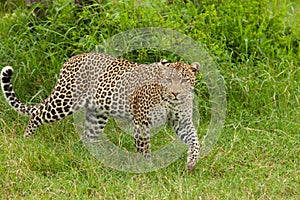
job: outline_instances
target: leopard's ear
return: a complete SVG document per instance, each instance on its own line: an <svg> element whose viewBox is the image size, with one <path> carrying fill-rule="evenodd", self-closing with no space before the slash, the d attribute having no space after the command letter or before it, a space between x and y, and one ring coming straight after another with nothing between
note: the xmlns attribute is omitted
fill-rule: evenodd
<svg viewBox="0 0 300 200"><path fill-rule="evenodd" d="M198 62L194 62L191 64L193 72L196 74L199 72L200 68L200 63Z"/></svg>
<svg viewBox="0 0 300 200"><path fill-rule="evenodd" d="M165 59L161 59L160 62L160 63L164 65L165 64L169 63L169 61Z"/></svg>

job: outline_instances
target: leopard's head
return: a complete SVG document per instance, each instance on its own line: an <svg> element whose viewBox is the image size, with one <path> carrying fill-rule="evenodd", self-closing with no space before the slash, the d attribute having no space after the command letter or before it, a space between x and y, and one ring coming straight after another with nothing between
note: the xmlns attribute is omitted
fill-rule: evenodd
<svg viewBox="0 0 300 200"><path fill-rule="evenodd" d="M165 60L161 60L159 65L162 65L162 78L163 86L165 86L167 95L169 99L174 100L184 101L185 100L187 96L191 96L193 88L194 88L196 80L197 74L199 73L200 65L197 61L191 64L189 64L182 62L177 62L169 63L169 62Z"/></svg>

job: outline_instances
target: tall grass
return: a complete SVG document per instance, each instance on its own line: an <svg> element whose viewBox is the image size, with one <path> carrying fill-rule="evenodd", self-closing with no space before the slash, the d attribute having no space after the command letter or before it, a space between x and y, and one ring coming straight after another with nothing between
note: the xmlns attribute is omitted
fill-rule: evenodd
<svg viewBox="0 0 300 200"><path fill-rule="evenodd" d="M84 7L79 7L71 1L59 1L46 5L35 5L27 11L21 1L10 1L0 4L0 47L1 67L12 65L15 70L13 84L18 97L24 102L35 104L44 100L53 88L62 65L69 57L79 53L91 51L105 39L124 31L141 27L163 27L173 29L191 37L206 47L215 60L226 82L227 94L227 115L225 127L213 152L201 160L192 174L184 172L185 158L178 160L170 166L161 170L144 174L133 174L116 171L105 166L91 156L82 144L72 125L71 117L55 123L41 126L33 139L24 139L22 135L26 127L28 119L12 110L1 95L0 100L0 194L1 198L26 198L30 199L55 198L149 199L299 199L300 176L299 171L300 111L300 74L299 70L300 58L300 5L295 1L280 0L266 1L165 1L104 1L100 4L93 3ZM153 62L162 57L176 59L176 55L156 50L142 50L125 55L126 58L139 62ZM203 81L199 79L199 87L202 113L199 137L205 134L205 129L209 121L208 94ZM33 10L37 7L44 10L45 14L37 18Z"/></svg>

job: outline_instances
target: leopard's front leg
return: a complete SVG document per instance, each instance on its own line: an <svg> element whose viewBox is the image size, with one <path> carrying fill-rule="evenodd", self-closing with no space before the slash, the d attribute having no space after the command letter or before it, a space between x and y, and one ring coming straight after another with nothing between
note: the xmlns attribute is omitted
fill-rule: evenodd
<svg viewBox="0 0 300 200"><path fill-rule="evenodd" d="M150 142L150 134L149 127L146 125L144 125L136 123L134 125L134 138L135 144L137 151L138 152L142 154L145 158L149 158L151 157Z"/></svg>
<svg viewBox="0 0 300 200"><path fill-rule="evenodd" d="M192 136L188 139L188 143L189 147L187 161L187 167L188 171L192 171L197 163L199 159L200 146L199 143L198 138L196 132L195 132L191 134Z"/></svg>
<svg viewBox="0 0 300 200"><path fill-rule="evenodd" d="M194 126L192 121L192 117L188 115L176 115L180 117L176 118L178 119L172 120L173 127L176 133L181 140L189 147L187 159L187 169L188 171L192 171L197 163L199 158L200 147L196 130Z"/></svg>

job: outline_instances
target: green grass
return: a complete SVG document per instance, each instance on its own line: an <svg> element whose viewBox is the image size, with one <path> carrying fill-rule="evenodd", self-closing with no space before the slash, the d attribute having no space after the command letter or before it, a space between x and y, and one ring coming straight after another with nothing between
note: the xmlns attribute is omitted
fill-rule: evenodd
<svg viewBox="0 0 300 200"><path fill-rule="evenodd" d="M70 56L91 51L106 38L130 29L144 27L161 27L173 29L187 35L204 45L218 64L218 69L226 81L227 97L227 109L226 122L221 135L212 153L199 161L193 173L188 173L184 170L186 158L183 157L167 167L157 171L141 174L120 172L107 167L92 156L81 142L72 124L72 116L55 123L42 126L31 139L24 139L23 135L28 119L12 110L1 94L0 99L0 197L15 199L190 199L300 199L300 102L300 25L300 4L296 1L279 0L267 1L192 1L188 4L181 1L125 1L103 1L100 6L95 4L79 8L70 1L57 1L45 8L46 15L36 18L32 9L24 10L23 1L9 1L0 4L0 46L1 68L7 65L13 66L15 70L13 82L16 93L23 102L35 104L45 99L50 93L55 83L61 66ZM203 137L210 119L209 96L205 82L199 77L197 88L201 112L199 137ZM152 63L163 57L177 59L176 55L156 50L142 50L124 55L129 59L139 62ZM127 137L119 136L130 150L134 143ZM156 138L156 144L164 143L163 138ZM117 140L118 135L111 136Z"/></svg>

